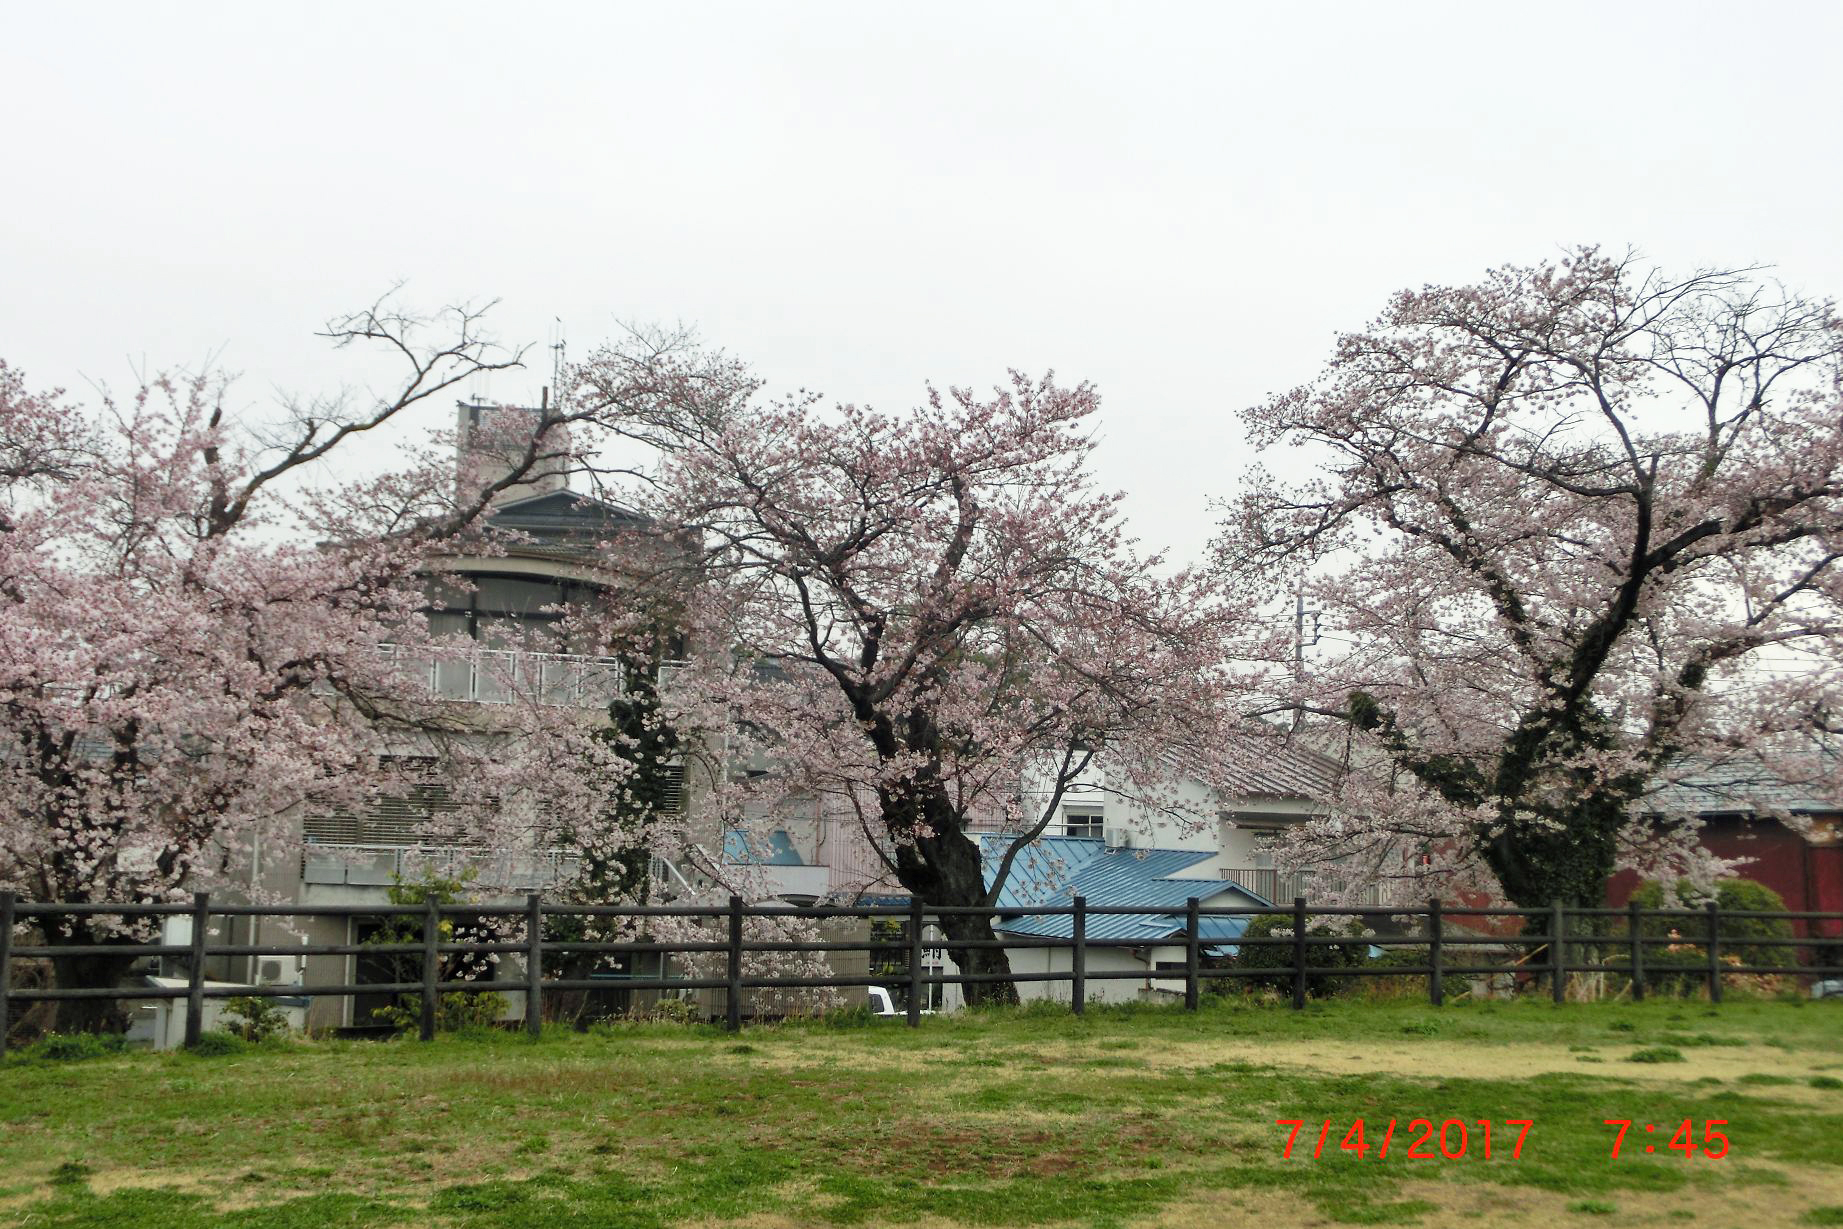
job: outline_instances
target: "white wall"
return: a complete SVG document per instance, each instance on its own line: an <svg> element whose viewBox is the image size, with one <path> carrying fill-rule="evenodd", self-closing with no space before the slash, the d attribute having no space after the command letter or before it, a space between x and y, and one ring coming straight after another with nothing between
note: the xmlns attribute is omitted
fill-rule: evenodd
<svg viewBox="0 0 1843 1229"><path fill-rule="evenodd" d="M1060 804L1064 808L1099 809L1104 813L1106 826L1128 829L1134 847L1216 851L1220 837L1215 817L1220 809L1212 789L1195 780L1178 780L1172 787L1175 814L1146 807L1135 798L1122 796L1133 792L1129 782L1109 782L1104 764L1091 764L1066 790ZM1025 822L1034 822L1047 803L1053 782L1045 772L1026 772L1021 791ZM1065 835L1060 814L1045 831L1048 836Z"/></svg>
<svg viewBox="0 0 1843 1229"><path fill-rule="evenodd" d="M1255 851L1260 829L1301 823L1319 811L1318 805L1305 798L1224 797L1199 781L1181 778L1170 787L1175 805L1171 811L1154 809L1121 794L1131 791L1123 784L1118 792L1110 791L1104 763L1091 765L1067 790L1058 809L1100 810L1104 828L1125 828L1134 847L1203 851L1216 855L1185 872L1199 878L1221 878L1224 871L1256 867ZM1040 814L1049 796L1051 780L1046 773L1026 774L1022 794L1026 820ZM1060 813L1045 832L1048 836L1066 835Z"/></svg>
<svg viewBox="0 0 1843 1229"><path fill-rule="evenodd" d="M1158 976L1155 972L1158 961L1184 961L1184 949L1181 945L1146 949L1092 948L1087 952L1085 995L1087 1002L1116 1003L1181 999L1184 987L1183 977ZM1058 948L1024 948L1008 950L1014 972L1068 973L1072 972L1072 951ZM1023 1001L1047 999L1067 1004L1071 1001L1072 979L1019 983L1018 994ZM1126 972L1136 976L1119 978L1095 978L1097 973ZM1146 959L1140 959L1135 952L1145 950Z"/></svg>

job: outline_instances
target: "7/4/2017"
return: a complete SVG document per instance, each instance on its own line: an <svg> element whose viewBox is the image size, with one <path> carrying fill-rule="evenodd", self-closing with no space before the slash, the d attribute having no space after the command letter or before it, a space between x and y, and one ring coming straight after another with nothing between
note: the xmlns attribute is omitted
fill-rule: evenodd
<svg viewBox="0 0 1843 1229"><path fill-rule="evenodd" d="M1492 1158L1492 1120L1482 1119L1470 1123L1453 1117L1436 1124L1429 1118L1413 1118L1400 1128L1405 1138L1395 1152L1409 1160L1456 1160L1470 1155ZM1352 1121L1333 1150L1352 1153L1363 1160L1372 1148L1366 1140L1366 1121L1360 1118ZM1504 1120L1504 1121L1505 1134L1500 1137L1499 1153L1504 1152L1503 1143L1509 1143L1509 1158L1519 1159L1533 1120ZM1374 1149L1377 1161L1387 1160L1395 1143L1400 1119L1391 1118L1381 1131L1381 1141ZM1283 1157L1290 1159L1307 1120L1276 1120L1276 1125L1291 1128L1283 1149ZM1321 1158L1332 1135L1333 1118L1324 1119L1311 1154L1313 1160ZM1514 1143L1508 1140L1509 1129L1516 1129Z"/></svg>

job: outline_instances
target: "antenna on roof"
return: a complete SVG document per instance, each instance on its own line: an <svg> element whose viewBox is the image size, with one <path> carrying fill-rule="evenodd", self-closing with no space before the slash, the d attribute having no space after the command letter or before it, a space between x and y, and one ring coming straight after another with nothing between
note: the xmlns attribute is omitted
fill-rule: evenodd
<svg viewBox="0 0 1843 1229"><path fill-rule="evenodd" d="M553 372L551 388L557 409L560 414L566 399L563 378L566 362L566 342L564 336L564 327L559 317L552 317L555 324L554 334L555 340L550 347L553 351Z"/></svg>

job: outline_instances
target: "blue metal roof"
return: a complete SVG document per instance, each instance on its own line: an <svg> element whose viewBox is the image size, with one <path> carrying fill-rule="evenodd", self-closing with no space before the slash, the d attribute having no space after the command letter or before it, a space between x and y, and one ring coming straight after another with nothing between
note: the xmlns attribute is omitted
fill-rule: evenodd
<svg viewBox="0 0 1843 1229"><path fill-rule="evenodd" d="M744 832L732 829L725 834L723 852L725 862L734 865L798 866L804 863L787 832L778 828L767 835L765 842L759 838L752 844Z"/></svg>
<svg viewBox="0 0 1843 1229"><path fill-rule="evenodd" d="M1065 905L1078 894L1093 906L1148 906L1147 913L1091 916L1085 919L1088 938L1164 940L1185 930L1184 906L1193 897L1218 907L1240 905L1265 906L1271 903L1233 883L1214 878L1184 877L1179 873L1215 856L1209 851L1158 849L1108 849L1100 839L1045 836L1026 847L1016 858L995 902L1002 908ZM1008 933L1059 938L1073 937L1073 919L1069 916L1020 915L998 921L996 929ZM1246 918L1208 917L1199 919L1199 936L1217 942L1237 940L1246 928ZM980 838L988 883L995 879L1003 853L1015 836L988 833Z"/></svg>

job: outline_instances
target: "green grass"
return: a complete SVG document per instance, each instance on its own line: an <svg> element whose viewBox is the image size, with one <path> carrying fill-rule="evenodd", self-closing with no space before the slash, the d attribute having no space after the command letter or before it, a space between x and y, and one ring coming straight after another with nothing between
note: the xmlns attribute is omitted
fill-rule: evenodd
<svg viewBox="0 0 1843 1229"><path fill-rule="evenodd" d="M1687 1061L1681 1051L1671 1046L1660 1046L1639 1049L1629 1055L1627 1061L1642 1063L1679 1063Z"/></svg>
<svg viewBox="0 0 1843 1229"><path fill-rule="evenodd" d="M1565 1226L1697 1214L1697 1224L1745 1223L1762 1187L1787 1219L1823 1225L1843 1193L1843 1101L1811 1075L1834 1061L1843 1008L1752 1002L1619 1005L1318 1003L1299 1013L1225 1000L1193 1015L1166 1008L1014 1011L930 1017L919 1030L857 1020L751 1028L740 1039L703 1027L639 1026L532 1041L511 1034L382 1043L313 1042L225 1048L219 1054L123 1054L60 1043L60 1059L27 1052L0 1068L0 1217L48 1229L84 1226L265 1229L329 1225L491 1228L569 1223L635 1229L680 1225L873 1226L915 1224L1132 1226L1249 1223L1519 1223L1524 1213ZM1683 1120L1727 1119L1732 1152L1721 1161L1646 1153L1635 1135L1613 1162L1607 1117L1659 1124L1660 1143ZM1414 1162L1403 1157L1407 1122L1492 1119L1495 1157ZM1692 1050L1666 1066L1631 1066L1626 1056L1667 1038ZM1520 1160L1504 1156L1507 1118L1534 1120ZM1368 1122L1363 1158L1337 1147L1355 1117ZM1308 1121L1291 1160L1277 1117ZM1386 1162L1375 1151L1390 1118L1404 1125ZM1319 1160L1309 1155L1327 1116L1335 1123ZM1598 1048L1606 1064L1587 1071L1575 1060Z"/></svg>

